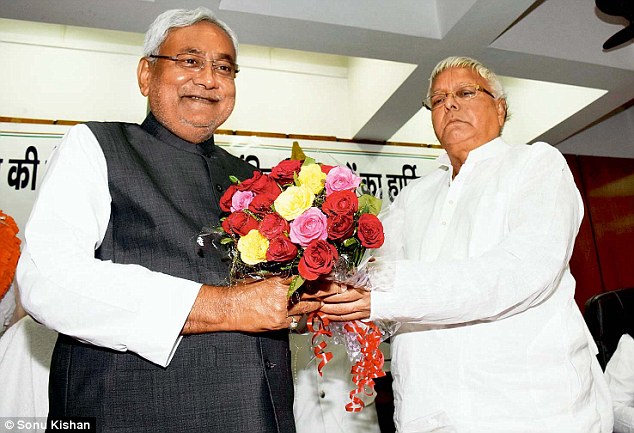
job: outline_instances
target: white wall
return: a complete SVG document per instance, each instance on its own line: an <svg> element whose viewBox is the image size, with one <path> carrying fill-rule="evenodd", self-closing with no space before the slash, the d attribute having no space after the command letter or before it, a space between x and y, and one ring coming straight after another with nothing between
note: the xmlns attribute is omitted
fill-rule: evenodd
<svg viewBox="0 0 634 433"><path fill-rule="evenodd" d="M116 120L138 122L143 120L146 110L146 100L139 92L136 80L136 69L142 50L143 35L138 34L0 19L0 54L4 61L11 59L0 71L0 116L60 120ZM241 46L238 60L242 69L236 80L238 94L235 111L221 129L331 136L350 139L353 135L348 94L347 58L252 46Z"/></svg>

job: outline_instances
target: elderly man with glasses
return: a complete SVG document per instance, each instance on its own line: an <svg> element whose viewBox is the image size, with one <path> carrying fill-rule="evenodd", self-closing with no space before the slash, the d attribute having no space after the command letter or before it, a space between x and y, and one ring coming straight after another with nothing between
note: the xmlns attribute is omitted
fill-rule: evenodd
<svg viewBox="0 0 634 433"><path fill-rule="evenodd" d="M431 112L434 130L447 155L439 157L437 169L403 189L384 216L386 244L361 280L363 286L324 298L325 306L321 309L331 320L386 319L402 322L391 346L396 428L401 433L439 432L480 433L573 433L612 432L612 415L607 388L595 355L597 350L574 300L575 281L569 270L569 261L583 214L583 204L566 161L556 149L543 142L530 145L506 143L500 136L508 111L502 84L493 72L474 59L453 56L440 62L433 71L424 104Z"/></svg>
<svg viewBox="0 0 634 433"><path fill-rule="evenodd" d="M26 247L17 272L25 307L34 318L60 333L52 359L49 398L51 420L67 417L95 417L97 432L228 432L294 433L293 392L287 329L302 314L314 307L308 301L288 307L287 286L279 277L227 288L229 268L218 252L206 251L202 257L196 247L196 236L203 227L219 223L219 197L229 185L229 175L244 179L252 175L254 167L214 145L213 134L234 109L237 43L234 33L207 8L192 10L170 10L160 15L149 28L137 73L141 93L149 98L150 113L142 124L91 122L71 128L55 152L26 228Z"/></svg>

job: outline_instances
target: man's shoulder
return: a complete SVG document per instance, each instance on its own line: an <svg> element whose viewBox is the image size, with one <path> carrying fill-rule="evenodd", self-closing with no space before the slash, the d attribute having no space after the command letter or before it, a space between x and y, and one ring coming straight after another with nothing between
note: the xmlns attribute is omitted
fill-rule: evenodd
<svg viewBox="0 0 634 433"><path fill-rule="evenodd" d="M82 124L86 126L93 132L98 131L105 131L124 130L134 128L140 128L141 126L135 123L115 121L89 121Z"/></svg>

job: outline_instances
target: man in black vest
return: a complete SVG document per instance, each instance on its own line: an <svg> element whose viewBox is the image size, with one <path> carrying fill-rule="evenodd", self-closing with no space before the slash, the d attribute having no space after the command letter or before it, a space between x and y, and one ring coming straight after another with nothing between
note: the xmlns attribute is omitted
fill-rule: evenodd
<svg viewBox="0 0 634 433"><path fill-rule="evenodd" d="M253 167L214 145L213 132L226 120L234 108L237 42L234 33L206 8L168 11L157 17L146 35L144 53L137 70L141 93L149 98L150 113L142 124L92 122L71 128L55 151L26 229L26 247L17 271L26 309L37 320L60 333L52 359L49 389L50 420L62 417L96 417L97 432L224 432L291 433L295 431L292 411L293 395L287 327L301 314L318 307L318 302L305 301L289 307L286 296L288 288L279 277L227 288L228 267L217 252L207 251L202 257L196 246L196 234L204 227L218 224L220 195L229 185L230 174L242 179L252 176Z"/></svg>

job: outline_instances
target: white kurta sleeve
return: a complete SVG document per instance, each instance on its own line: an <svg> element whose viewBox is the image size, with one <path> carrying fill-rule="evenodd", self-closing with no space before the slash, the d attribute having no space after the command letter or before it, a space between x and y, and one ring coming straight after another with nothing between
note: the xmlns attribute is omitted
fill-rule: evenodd
<svg viewBox="0 0 634 433"><path fill-rule="evenodd" d="M542 143L533 145L528 159L515 175L517 187L512 190L506 209L508 232L498 244L476 257L452 260L444 258L431 262L407 259L384 257L375 262L371 312L371 318L423 324L453 324L481 320L494 320L521 312L549 296L557 287L567 268L583 213L583 205L572 176L562 155L551 146ZM396 202L390 212L401 214L408 212L408 206L425 205L421 200L405 196ZM394 232L412 230L402 225ZM407 236L399 236L403 243L408 241ZM388 226L386 236L390 235Z"/></svg>
<svg viewBox="0 0 634 433"><path fill-rule="evenodd" d="M169 363L180 340L180 333L202 284L151 271L139 265L117 264L96 259L93 255L103 240L110 216L110 197L108 185L106 160L97 140L87 126L79 125L70 129L60 144L54 151L25 230L26 245L17 268L17 278L24 307L36 320L57 331L91 344L121 351L132 351L154 363L165 366Z"/></svg>
<svg viewBox="0 0 634 433"><path fill-rule="evenodd" d="M605 371L605 375L612 399L614 412L614 433L634 433L634 339L628 334L624 334L620 339L616 350L606 367Z"/></svg>

